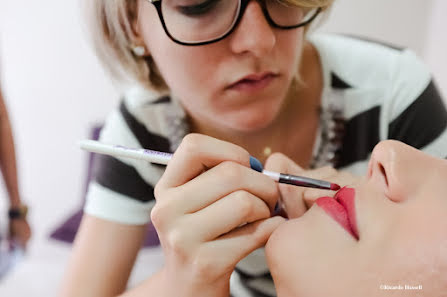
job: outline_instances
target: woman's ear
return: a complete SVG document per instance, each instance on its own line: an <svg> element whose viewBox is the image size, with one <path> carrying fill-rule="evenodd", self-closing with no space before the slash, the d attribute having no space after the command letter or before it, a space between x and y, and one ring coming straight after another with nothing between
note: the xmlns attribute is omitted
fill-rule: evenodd
<svg viewBox="0 0 447 297"><path fill-rule="evenodd" d="M150 56L150 53L145 44L144 40L140 34L140 30L138 30L138 24L136 23L132 25L133 34L132 38L132 42L130 46L133 53L135 55L138 57L143 57Z"/></svg>
<svg viewBox="0 0 447 297"><path fill-rule="evenodd" d="M144 57L149 55L145 46L143 45L132 45L131 49L133 54L138 57Z"/></svg>
<svg viewBox="0 0 447 297"><path fill-rule="evenodd" d="M140 8L141 3L138 0L135 9L134 7L134 11L132 14L131 28L132 32L132 42L130 46L132 51L135 56L142 57L149 56L150 54L146 46L145 45L144 40L141 34L141 23L139 22Z"/></svg>

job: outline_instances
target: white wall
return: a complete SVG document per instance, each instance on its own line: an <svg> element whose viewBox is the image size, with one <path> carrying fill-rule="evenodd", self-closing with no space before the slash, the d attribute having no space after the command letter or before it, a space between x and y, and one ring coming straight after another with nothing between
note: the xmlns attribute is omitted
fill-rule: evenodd
<svg viewBox="0 0 447 297"><path fill-rule="evenodd" d="M447 98L447 34L446 30L447 28L447 0L434 0L431 17L429 23L427 34L427 44L424 56L426 61L434 73L437 82L444 95L444 98Z"/></svg>
<svg viewBox="0 0 447 297"><path fill-rule="evenodd" d="M427 39L428 20L429 20L432 8L432 0L367 0L335 0L333 9L328 20L321 28L323 31L348 33L380 40L404 47L409 47L416 51L419 55L423 55L425 50L425 43Z"/></svg>
<svg viewBox="0 0 447 297"><path fill-rule="evenodd" d="M88 135L90 125L97 121L101 121L117 101L118 97L113 87L102 71L86 42L83 31L78 6L79 1L73 0L11 1L1 0L0 5L0 38L1 76L4 94L9 110L15 134L21 187L23 196L31 206L30 212L36 237L47 235L48 228L53 226L80 203L86 159L86 155L77 148L77 141Z"/></svg>
<svg viewBox="0 0 447 297"><path fill-rule="evenodd" d="M346 33L364 36L399 46L411 48L425 61L432 71L445 100L447 100L447 35L445 31L447 27L447 0L392 0L335 0L334 6L327 20L319 29L320 31Z"/></svg>

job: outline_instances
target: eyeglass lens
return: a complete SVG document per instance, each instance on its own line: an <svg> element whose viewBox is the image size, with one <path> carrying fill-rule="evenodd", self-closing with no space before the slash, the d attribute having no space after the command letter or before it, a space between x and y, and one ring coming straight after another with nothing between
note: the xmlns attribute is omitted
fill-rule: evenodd
<svg viewBox="0 0 447 297"><path fill-rule="evenodd" d="M229 32L233 27L239 15L241 7L241 0L163 0L161 3L161 10L166 27L171 36L180 41L187 42L204 42L218 38ZM294 26L307 21L315 14L317 8L305 8L298 6L288 4L282 0L265 0L265 6L272 21L278 26L285 27Z"/></svg>

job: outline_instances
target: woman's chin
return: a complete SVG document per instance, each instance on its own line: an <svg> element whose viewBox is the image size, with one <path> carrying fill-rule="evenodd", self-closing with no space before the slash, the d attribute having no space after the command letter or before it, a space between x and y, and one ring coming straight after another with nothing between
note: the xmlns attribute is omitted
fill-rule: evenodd
<svg viewBox="0 0 447 297"><path fill-rule="evenodd" d="M247 133L260 131L268 127L272 123L274 119L274 115L270 113L265 113L259 114L253 114L237 115L223 121L225 126L230 129L241 132Z"/></svg>
<svg viewBox="0 0 447 297"><path fill-rule="evenodd" d="M253 122L241 121L239 125L239 123L235 124L228 124L227 127L228 128L234 131L236 131L242 133L253 133L261 131L267 127L268 127L269 123L261 122Z"/></svg>

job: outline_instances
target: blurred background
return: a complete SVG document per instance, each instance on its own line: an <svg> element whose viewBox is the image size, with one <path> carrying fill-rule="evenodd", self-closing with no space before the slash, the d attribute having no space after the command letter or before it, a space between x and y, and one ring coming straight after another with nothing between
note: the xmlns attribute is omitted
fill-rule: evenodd
<svg viewBox="0 0 447 297"><path fill-rule="evenodd" d="M100 66L89 44L80 8L80 0L44 0L38 1L24 0L18 1L0 0L0 79L14 132L21 193L24 200L30 207L29 219L33 229L33 235L26 258L0 280L0 296L54 296L71 249L71 245L49 239L49 234L82 205L87 166L87 154L78 149L77 142L89 136L92 126L103 121L119 100L120 92ZM447 0L373 0L337 0L329 18L318 31L349 33L372 38L413 49L431 69L443 94L447 99L447 36L444 31L447 26ZM154 271L160 263L160 250L152 249L144 254L145 259L136 269L132 279L136 282ZM5 187L0 187L0 229L4 234L6 226L7 199Z"/></svg>

